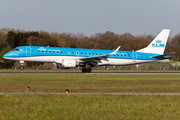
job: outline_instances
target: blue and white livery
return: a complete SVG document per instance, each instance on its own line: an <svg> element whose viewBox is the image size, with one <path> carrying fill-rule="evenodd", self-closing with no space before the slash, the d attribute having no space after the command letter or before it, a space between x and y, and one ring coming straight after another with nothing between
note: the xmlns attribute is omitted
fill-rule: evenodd
<svg viewBox="0 0 180 120"><path fill-rule="evenodd" d="M62 64L63 67L68 67L68 68L80 66L83 67L82 72L90 72L92 71L91 67L96 66L118 66L127 65L138 64L142 63L153 62L164 59L170 58L172 53L164 54L164 52L169 34L170 30L168 29L163 29L159 34L147 47L136 51L120 51L119 52L120 46L115 50L110 50L90 49L70 48L54 47L50 47L28 46L21 46L14 49L4 55L3 58L10 60L20 61L20 63L24 63L24 61L42 62L46 62L57 63ZM86 68L87 64L89 66L91 66L87 68Z"/></svg>

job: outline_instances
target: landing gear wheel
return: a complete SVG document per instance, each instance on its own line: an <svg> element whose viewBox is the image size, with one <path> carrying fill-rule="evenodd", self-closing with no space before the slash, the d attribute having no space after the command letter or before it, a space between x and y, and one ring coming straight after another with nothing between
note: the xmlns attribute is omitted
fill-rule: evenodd
<svg viewBox="0 0 180 120"><path fill-rule="evenodd" d="M93 70L91 68L87 68L86 71L87 72L89 73Z"/></svg>
<svg viewBox="0 0 180 120"><path fill-rule="evenodd" d="M22 70L25 68L22 66L19 68Z"/></svg>
<svg viewBox="0 0 180 120"><path fill-rule="evenodd" d="M86 72L86 68L83 68L82 71L82 73L85 73Z"/></svg>

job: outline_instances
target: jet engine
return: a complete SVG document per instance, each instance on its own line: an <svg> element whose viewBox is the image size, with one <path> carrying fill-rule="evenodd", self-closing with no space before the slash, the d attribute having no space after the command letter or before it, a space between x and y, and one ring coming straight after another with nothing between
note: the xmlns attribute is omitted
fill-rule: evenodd
<svg viewBox="0 0 180 120"><path fill-rule="evenodd" d="M62 67L76 67L80 64L76 61L78 60L70 59L63 59L62 62Z"/></svg>

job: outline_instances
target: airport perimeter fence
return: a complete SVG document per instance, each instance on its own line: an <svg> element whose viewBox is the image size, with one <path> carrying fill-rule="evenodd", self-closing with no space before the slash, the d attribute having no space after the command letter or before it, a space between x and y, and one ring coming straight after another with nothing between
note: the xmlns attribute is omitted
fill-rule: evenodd
<svg viewBox="0 0 180 120"><path fill-rule="evenodd" d="M98 70L180 70L180 62L155 62L153 63L146 63L133 65L121 66L96 66L91 69ZM50 63L45 63L37 65L29 66L25 63L24 66L25 69L40 69L45 70L49 69L47 70L54 69L82 69L82 67L70 68L63 68L60 64ZM13 64L15 65L11 68L14 69L20 69L21 65L19 64Z"/></svg>
<svg viewBox="0 0 180 120"><path fill-rule="evenodd" d="M180 65L175 63L145 63L141 64L132 65L120 66L97 66L92 68L92 69L97 70L180 70ZM71 68L74 69L83 69L80 67L76 67L78 68Z"/></svg>
<svg viewBox="0 0 180 120"><path fill-rule="evenodd" d="M104 69L111 70L180 70L180 66L173 63L145 63L141 64L132 65L124 66L110 66L104 67ZM99 68L96 69L103 69L99 67Z"/></svg>

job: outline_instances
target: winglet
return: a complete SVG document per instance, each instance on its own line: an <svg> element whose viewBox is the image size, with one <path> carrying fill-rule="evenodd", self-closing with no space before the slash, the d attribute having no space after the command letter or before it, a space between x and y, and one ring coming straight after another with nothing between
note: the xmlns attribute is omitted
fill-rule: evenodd
<svg viewBox="0 0 180 120"><path fill-rule="evenodd" d="M107 54L107 56L114 55L115 55L120 48L122 46L119 46L115 51L109 54Z"/></svg>

